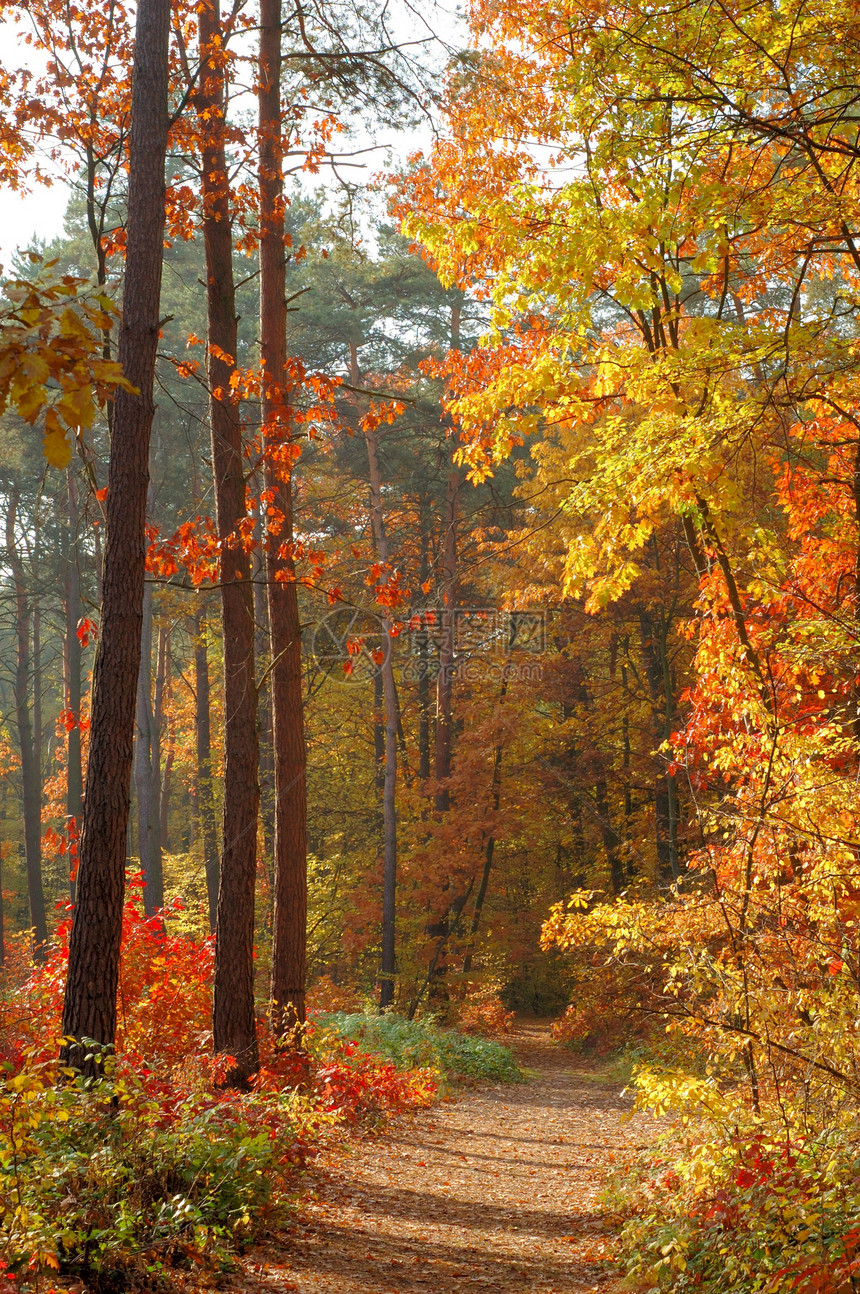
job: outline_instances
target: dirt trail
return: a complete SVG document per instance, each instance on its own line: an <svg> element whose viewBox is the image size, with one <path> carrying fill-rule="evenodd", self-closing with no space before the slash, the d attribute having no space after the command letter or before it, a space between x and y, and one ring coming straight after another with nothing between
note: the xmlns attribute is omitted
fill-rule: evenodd
<svg viewBox="0 0 860 1294"><path fill-rule="evenodd" d="M607 1175L647 1133L643 1121L621 1121L629 1105L600 1070L550 1045L546 1028L525 1025L512 1040L521 1064L535 1075L522 1085L482 1085L426 1112L400 1119L384 1133L355 1142L345 1156L342 1144L320 1169L316 1185L280 1252L247 1265L248 1289L296 1290L303 1294L473 1294L492 1290L507 1294L573 1294L596 1289L608 1294L614 1281L602 1260L608 1236L598 1199Z"/></svg>

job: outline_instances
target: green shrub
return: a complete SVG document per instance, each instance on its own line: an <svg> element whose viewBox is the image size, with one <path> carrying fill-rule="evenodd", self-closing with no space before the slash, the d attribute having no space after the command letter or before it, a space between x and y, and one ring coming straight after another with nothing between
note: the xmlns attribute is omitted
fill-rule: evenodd
<svg viewBox="0 0 860 1294"><path fill-rule="evenodd" d="M411 1021L392 1013L381 1015L337 1012L321 1014L316 1018L323 1031L329 1031L342 1039L354 1041L363 1051L381 1055L388 1059L399 1069L432 1068L450 1077L512 1082L521 1080L522 1075L510 1049L494 1041L441 1028L430 1018Z"/></svg>
<svg viewBox="0 0 860 1294"><path fill-rule="evenodd" d="M708 1121L674 1128L634 1174L628 1171L619 1186L621 1211L629 1216L621 1236L626 1272L635 1287L663 1291L667 1294L776 1294L850 1294L860 1275L860 1158L853 1118L849 1114L829 1128L814 1135L792 1135L775 1120L739 1113L732 1125Z"/></svg>
<svg viewBox="0 0 860 1294"><path fill-rule="evenodd" d="M79 1079L59 1088L49 1066L41 1065L8 1076L0 1103L3 1136L0 1145L0 1244L7 1270L26 1289L42 1267L82 1279L93 1292L152 1287L162 1270L172 1267L218 1268L228 1265L231 1249L248 1241L281 1215L295 1172L308 1158L313 1117L293 1094L257 1096L197 1091L162 1082L149 1072L137 1073L126 1066L92 1087Z"/></svg>

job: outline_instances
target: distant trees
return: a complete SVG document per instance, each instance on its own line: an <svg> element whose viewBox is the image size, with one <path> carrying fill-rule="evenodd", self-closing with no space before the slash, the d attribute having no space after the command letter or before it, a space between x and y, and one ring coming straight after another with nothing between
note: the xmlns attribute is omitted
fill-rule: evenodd
<svg viewBox="0 0 860 1294"><path fill-rule="evenodd" d="M152 457L142 664L135 677L138 737L131 828L121 830L124 745L86 811L110 814L110 925L124 866L143 869L147 912L181 892L216 936L215 1049L237 1058L236 1081L244 1082L256 1064L254 936L272 965L268 996L275 1036L297 1038L308 972L382 984L382 1003L420 1004L429 989L441 1006L507 951L537 967L540 915L576 877L620 894L630 882L677 879L695 834L691 800L663 743L683 714L693 652L679 630L698 588L686 528L667 515L640 554L637 578L599 622L584 615L579 588L558 594L572 537L591 561L617 511L589 532L582 518L612 474L589 476L581 512L568 509L562 483L573 453L615 462L596 416L575 445L562 418L531 463L519 431L540 429L540 415L516 412L509 375L548 374L554 361L549 323L498 320L501 350L476 348L492 309L462 285L445 288L393 227L378 223L362 246L346 209L341 221L286 186L290 167L326 159L340 115L380 94L388 112L412 92L366 47L368 31L337 32L320 10L300 32L298 15L268 0L261 6L257 132L240 131L229 110L240 58L232 18L213 5L179 17L172 66L176 156L167 176L168 232L160 322L158 454ZM86 686L81 651L103 590L102 653L118 593L106 563L101 591L102 505L130 543L132 518L113 514L98 479L119 402L84 437L68 483L52 476L50 514L63 542L62 597L49 605L39 596L42 689L30 640L21 731L44 693L41 815L30 811L49 912L80 822L82 752L90 739L90 768L107 768L104 743L80 724ZM122 264L127 79L112 52L106 79L120 112L53 253L113 284ZM321 621L338 606L379 627L373 651L360 632L339 644L342 659L323 659ZM544 635L540 649L525 650L514 618L540 603ZM4 562L8 641L17 654L14 552ZM329 112L310 122L304 94L311 75L330 87ZM63 466L71 441L60 414L46 426L51 461ZM110 955L99 967L98 1029L109 1034ZM99 105L64 88L81 139ZM421 170L409 174L417 221L427 216ZM109 317L90 322L109 354ZM82 993L78 943L69 993ZM275 794L258 815L261 774ZM65 768L53 757L58 710ZM62 703L54 644L63 639ZM13 834L23 842L23 814L15 804ZM605 571L593 578L596 597L610 587ZM13 671L0 685L14 708ZM18 759L13 789L30 784ZM93 831L80 857L92 869ZM525 389L542 408L538 377ZM221 616L203 590L215 583ZM17 536L29 546L33 521Z"/></svg>

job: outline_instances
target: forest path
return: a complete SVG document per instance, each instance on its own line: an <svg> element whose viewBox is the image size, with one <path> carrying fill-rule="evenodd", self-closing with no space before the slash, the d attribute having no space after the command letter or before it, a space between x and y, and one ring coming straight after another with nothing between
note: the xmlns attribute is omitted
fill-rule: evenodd
<svg viewBox="0 0 860 1294"><path fill-rule="evenodd" d="M586 1062L551 1044L545 1025L522 1025L511 1040L521 1065L531 1073L525 1084L482 1085L424 1112L398 1119L381 1134L339 1143L315 1172L316 1182L279 1251L255 1255L245 1266L248 1290L293 1290L305 1294L441 1294L577 1294L594 1289L609 1294L615 1281L602 1259L612 1240L611 1225L597 1201L608 1174L648 1135L646 1119L622 1120L630 1105L601 1065Z"/></svg>

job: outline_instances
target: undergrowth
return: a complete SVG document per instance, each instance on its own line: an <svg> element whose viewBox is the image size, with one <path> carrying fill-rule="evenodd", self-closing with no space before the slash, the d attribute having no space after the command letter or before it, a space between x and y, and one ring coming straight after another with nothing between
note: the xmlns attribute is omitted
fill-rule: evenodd
<svg viewBox="0 0 860 1294"><path fill-rule="evenodd" d="M251 1092L241 1093L219 1087L228 1058L213 1061L207 1022L211 986L212 942L166 932L161 921L148 921L131 902L125 910L118 1055L105 1059L105 1077L95 1085L59 1068L60 1014L67 956L68 922L61 925L56 946L42 965L29 969L13 947L0 990L0 1284L11 1291L45 1294L74 1282L94 1294L169 1289L178 1282L227 1283L236 1252L281 1223L301 1187L302 1175L328 1130L344 1124L373 1124L390 1113L428 1105L434 1098L442 1069L428 1053L413 1062L343 1036L333 1026L310 1023L305 1054L278 1051L263 1019L258 1022L262 1064Z"/></svg>
<svg viewBox="0 0 860 1294"><path fill-rule="evenodd" d="M498 1042L483 1037L466 1035L440 1027L431 1017L412 1021L392 1013L382 1014L333 1012L318 1016L320 1026L343 1040L354 1041L362 1051L384 1056L400 1070L430 1068L450 1078L512 1082L522 1080L522 1075L511 1050Z"/></svg>

